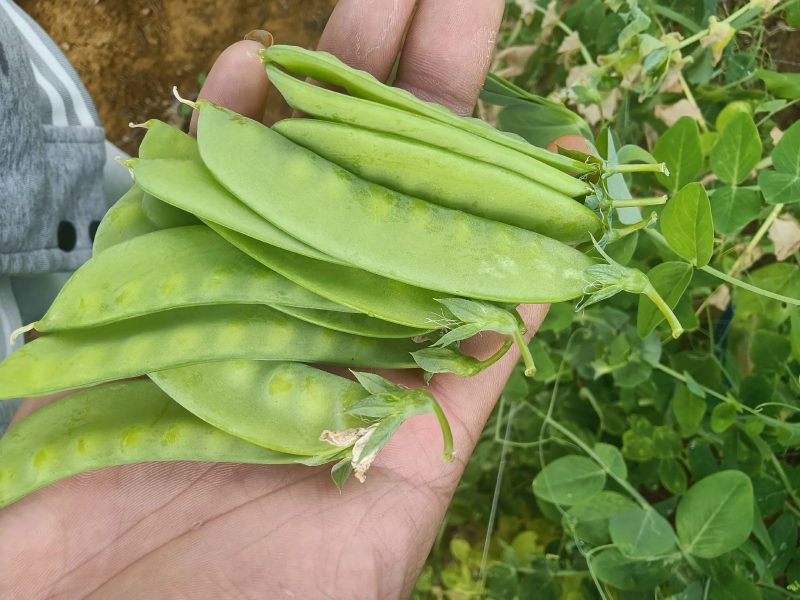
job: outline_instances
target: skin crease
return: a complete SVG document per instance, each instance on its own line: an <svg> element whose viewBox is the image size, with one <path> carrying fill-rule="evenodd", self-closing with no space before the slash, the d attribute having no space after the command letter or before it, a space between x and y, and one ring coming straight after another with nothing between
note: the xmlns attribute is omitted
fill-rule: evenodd
<svg viewBox="0 0 800 600"><path fill-rule="evenodd" d="M330 467L259 466L198 463L153 463L108 468L60 481L0 510L0 597L33 599L151 599L303 598L392 599L409 597L469 456L518 356L516 349L484 373L465 381L453 375L435 375L430 388L451 421L457 452L454 462L441 461L442 438L434 416L415 417L404 424L373 465L364 484L350 480L341 495L330 480ZM427 100L443 103L464 116L471 113L484 79L505 3L501 0L421 0L410 28L396 83ZM353 66L367 69L381 79L389 74L415 0L340 0L323 36L319 49L329 50ZM256 41L243 41L224 51L211 71L200 95L257 120L263 115L268 83L259 61L247 53L261 47ZM486 358L500 345L500 336L485 333L464 344L466 353ZM532 336L549 307L528 305L520 308ZM421 386L421 374L407 371L381 374L408 386ZM28 400L16 415L15 422L51 401L53 397ZM585 151L583 140L573 147Z"/></svg>

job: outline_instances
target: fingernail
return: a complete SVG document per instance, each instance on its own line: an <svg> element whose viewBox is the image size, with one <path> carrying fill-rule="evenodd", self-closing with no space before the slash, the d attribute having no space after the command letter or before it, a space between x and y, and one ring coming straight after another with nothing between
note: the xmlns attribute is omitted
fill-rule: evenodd
<svg viewBox="0 0 800 600"><path fill-rule="evenodd" d="M244 40L253 40L258 42L266 48L268 48L273 45L274 41L273 35L267 31L263 30L252 30L244 36Z"/></svg>

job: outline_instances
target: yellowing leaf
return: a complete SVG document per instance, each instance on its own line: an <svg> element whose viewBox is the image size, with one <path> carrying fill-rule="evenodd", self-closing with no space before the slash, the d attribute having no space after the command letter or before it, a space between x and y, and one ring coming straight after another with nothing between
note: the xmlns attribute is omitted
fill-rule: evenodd
<svg viewBox="0 0 800 600"><path fill-rule="evenodd" d="M574 31L564 38L558 49L558 55L557 63L568 66L572 57L576 55L579 52L581 45L579 34L577 31Z"/></svg>
<svg viewBox="0 0 800 600"><path fill-rule="evenodd" d="M728 285L721 286L709 297L708 304L724 312L730 304L731 296L730 289Z"/></svg>
<svg viewBox="0 0 800 600"><path fill-rule="evenodd" d="M689 117L697 121L701 114L698 108L686 99L683 99L672 105L662 104L655 105L654 113L656 117L671 127L682 117Z"/></svg>
<svg viewBox="0 0 800 600"><path fill-rule="evenodd" d="M709 19L709 30L707 35L700 39L701 46L706 47L711 47L713 59L711 63L715 66L719 63L724 49L728 44L734 35L736 30L728 24L717 20L713 15Z"/></svg>
<svg viewBox="0 0 800 600"><path fill-rule="evenodd" d="M495 57L495 65L505 63L505 67L501 69L493 69L494 73L501 78L508 79L515 77L523 73L528 60L538 48L538 43L533 45L513 46L499 51Z"/></svg>
<svg viewBox="0 0 800 600"><path fill-rule="evenodd" d="M769 239L773 242L774 248L774 253L778 261L783 261L790 257L800 249L800 224L791 214L783 214L770 226L768 234Z"/></svg>

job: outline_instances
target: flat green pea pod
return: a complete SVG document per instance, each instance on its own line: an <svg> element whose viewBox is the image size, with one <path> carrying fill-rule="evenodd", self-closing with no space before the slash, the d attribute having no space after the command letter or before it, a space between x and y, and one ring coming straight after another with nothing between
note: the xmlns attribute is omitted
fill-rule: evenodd
<svg viewBox="0 0 800 600"><path fill-rule="evenodd" d="M198 134L201 156L212 173L227 189L275 225L314 248L364 270L419 287L470 298L511 303L550 303L581 297L591 281L586 271L595 261L567 245L535 233L429 203L365 181L279 135L263 125L203 100L196 103L200 111Z"/></svg>
<svg viewBox="0 0 800 600"><path fill-rule="evenodd" d="M166 229L193 225L197 225L202 223L197 217L190 213L181 209L177 208L162 201L149 194L145 193L142 202L142 210L146 217L159 229Z"/></svg>
<svg viewBox="0 0 800 600"><path fill-rule="evenodd" d="M286 315L268 306L246 305L213 305L177 309L152 314L99 327L48 334L25 345L0 363L0 399L36 396L138 376L170 368L220 360L275 360L333 364L371 368L413 368L417 365L410 354L423 346L411 340L383 339L352 335L316 326Z"/></svg>
<svg viewBox="0 0 800 600"><path fill-rule="evenodd" d="M320 260L337 263L342 262L315 249L289 235L245 205L219 184L200 160L164 159L148 160L132 159L124 163L133 171L137 184L150 194L169 204L191 212L203 220L222 224L245 235L284 249Z"/></svg>
<svg viewBox="0 0 800 600"><path fill-rule="evenodd" d="M394 136L333 122L310 119L286 119L275 124L271 129L363 179L432 203L529 230L569 244L589 241L592 235L602 237L603 222L588 208L564 194L504 169L432 146Z"/></svg>
<svg viewBox="0 0 800 600"><path fill-rule="evenodd" d="M323 327L350 334L380 338L407 338L423 336L437 327L431 323L427 328L413 328L387 321L364 314L356 314L339 311L321 310L285 305L270 304L273 308L301 320Z"/></svg>
<svg viewBox="0 0 800 600"><path fill-rule="evenodd" d="M142 201L145 193L139 186L135 185L118 200L108 211L101 221L96 232L93 244L93 255L97 255L111 247L128 240L159 229L143 212Z"/></svg>
<svg viewBox="0 0 800 600"><path fill-rule="evenodd" d="M320 119L337 122L414 140L510 170L571 197L583 195L591 192L590 185L530 156L475 135L471 132L399 109L335 92L298 80L270 64L266 67L269 79L293 108ZM201 146L201 155L205 156Z"/></svg>
<svg viewBox="0 0 800 600"><path fill-rule="evenodd" d="M151 373L150 377L163 391L189 411L219 429L255 444L280 452L299 455L319 455L331 453L331 446L319 439L324 430L337 431L366 426L363 420L349 415L344 411L350 406L370 395L357 383L300 363L272 361L248 361L244 360L206 363Z"/></svg>
<svg viewBox="0 0 800 600"><path fill-rule="evenodd" d="M196 140L184 132L159 120L153 119L142 124L134 126L146 129L146 133L139 147L139 157L146 159L173 158L194 159L199 158ZM170 205L149 194L145 194L142 203L142 208L145 215L160 229L200 224L199 220L191 213Z"/></svg>
<svg viewBox="0 0 800 600"><path fill-rule="evenodd" d="M154 461L197 461L263 464L284 464L305 461L304 457L282 453L258 446L213 427L179 405L148 379L110 384L67 396L33 413L11 428L0 441L0 508L28 494L60 479L103 467Z"/></svg>
<svg viewBox="0 0 800 600"><path fill-rule="evenodd" d="M259 52L265 64L274 63L302 76L342 87L352 96L411 112L449 125L535 158L562 171L578 173L591 172L592 168L584 163L551 153L530 144L520 138L503 133L481 121L462 118L441 105L425 102L404 90L385 85L366 72L351 68L329 53L317 52L294 46L274 45Z"/></svg>
<svg viewBox="0 0 800 600"><path fill-rule="evenodd" d="M441 293L412 286L355 268L331 264L301 256L258 241L216 224L209 222L209 226L232 244L256 260L299 285L331 301L389 322L417 329L435 329L445 327L452 317L436 299L444 297Z"/></svg>
<svg viewBox="0 0 800 600"><path fill-rule="evenodd" d="M155 231L120 244L93 258L78 269L63 288L43 318L33 325L40 332L51 332L98 326L175 308L215 304L286 304L308 309L349 312L353 310L321 297L267 268L233 246L208 227L201 225Z"/></svg>

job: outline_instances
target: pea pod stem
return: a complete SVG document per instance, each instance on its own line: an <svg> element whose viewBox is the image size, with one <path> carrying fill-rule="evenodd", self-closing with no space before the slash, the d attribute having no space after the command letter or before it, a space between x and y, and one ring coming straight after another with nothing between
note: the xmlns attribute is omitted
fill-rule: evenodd
<svg viewBox="0 0 800 600"><path fill-rule="evenodd" d="M626 200L612 200L611 204L611 208L641 207L646 206L654 206L666 204L668 197L666 194L661 196L642 198L638 198Z"/></svg>
<svg viewBox="0 0 800 600"><path fill-rule="evenodd" d="M606 243L612 243L639 230L654 226L658 218L656 213L654 211L647 220L642 220L634 224L621 228L611 229L606 235Z"/></svg>
<svg viewBox="0 0 800 600"><path fill-rule="evenodd" d="M441 428L444 445L442 459L448 462L452 461L455 452L452 431L448 421L439 403L431 396L433 399L433 410Z"/></svg>
<svg viewBox="0 0 800 600"><path fill-rule="evenodd" d="M665 163L648 164L644 163L613 165L610 162L605 172L610 175L621 173L652 172L662 173L669 176L669 171Z"/></svg>
<svg viewBox="0 0 800 600"><path fill-rule="evenodd" d="M16 339L21 335L34 329L36 324L35 322L21 327L13 331L10 336L10 345L14 346Z"/></svg>
<svg viewBox="0 0 800 600"><path fill-rule="evenodd" d="M680 323L669 306L652 285L651 283L648 283L643 292L657 307L665 317L671 328L673 338L677 339L684 331Z"/></svg>
<svg viewBox="0 0 800 600"><path fill-rule="evenodd" d="M537 371L530 351L519 330L513 332L513 338L520 350L525 366L524 374L528 377L534 377Z"/></svg>

